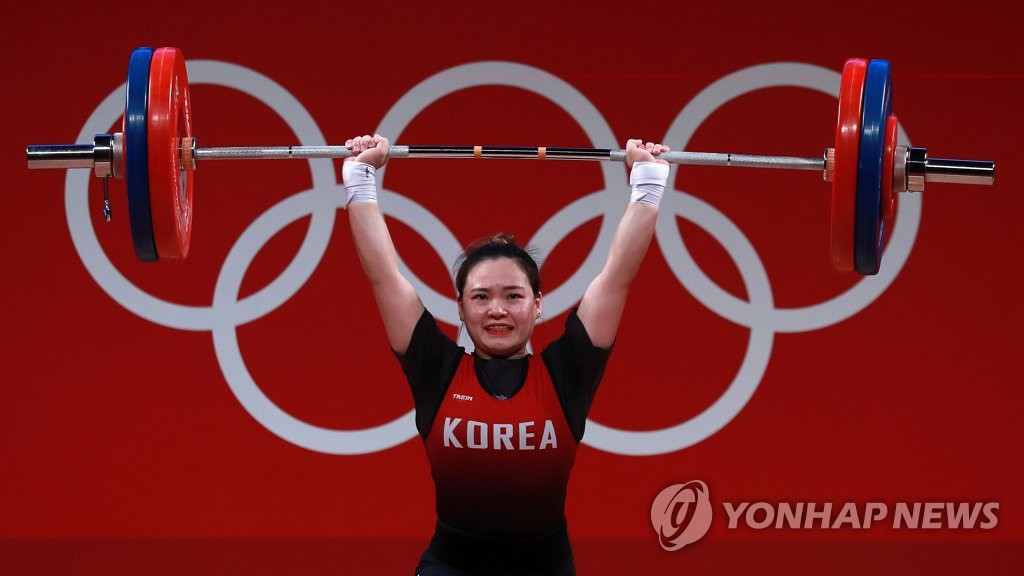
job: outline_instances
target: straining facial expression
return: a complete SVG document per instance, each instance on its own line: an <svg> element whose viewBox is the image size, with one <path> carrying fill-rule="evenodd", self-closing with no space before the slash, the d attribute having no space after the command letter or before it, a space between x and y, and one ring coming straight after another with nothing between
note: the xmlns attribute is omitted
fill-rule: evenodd
<svg viewBox="0 0 1024 576"><path fill-rule="evenodd" d="M528 344L541 311L541 293L535 293L527 274L515 260L505 257L498 257L478 261L468 272L459 300L459 313L468 333L476 348L476 355L485 358L518 358L526 355Z"/></svg>

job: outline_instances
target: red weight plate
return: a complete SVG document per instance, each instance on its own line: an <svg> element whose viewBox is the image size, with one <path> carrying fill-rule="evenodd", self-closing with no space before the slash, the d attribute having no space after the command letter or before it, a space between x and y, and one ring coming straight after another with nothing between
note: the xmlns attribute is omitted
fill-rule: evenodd
<svg viewBox="0 0 1024 576"><path fill-rule="evenodd" d="M863 59L849 59L844 66L839 98L839 108L836 132L834 173L832 183L831 240L833 267L840 271L853 271L857 180L864 84L868 62Z"/></svg>
<svg viewBox="0 0 1024 576"><path fill-rule="evenodd" d="M149 109L148 128L150 192L154 237L160 258L186 258L191 238L193 187L191 169L183 164L180 153L182 140L192 138L189 89L184 56L178 48L159 48L154 52L149 77Z"/></svg>
<svg viewBox="0 0 1024 576"><path fill-rule="evenodd" d="M882 196L881 207L882 211L881 216L884 223L884 229L888 235L891 230L891 221L897 196L899 191L893 189L893 173L895 166L895 153L898 142L898 121L896 115L890 115L887 120L885 129L884 142L885 149L883 154L882 181L881 192Z"/></svg>

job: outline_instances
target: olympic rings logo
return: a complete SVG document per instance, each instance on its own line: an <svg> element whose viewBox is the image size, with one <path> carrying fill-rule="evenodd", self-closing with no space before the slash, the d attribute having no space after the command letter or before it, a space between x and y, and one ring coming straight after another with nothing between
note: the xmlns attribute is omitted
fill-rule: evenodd
<svg viewBox="0 0 1024 576"><path fill-rule="evenodd" d="M358 430L327 429L309 424L285 412L263 393L246 367L237 338L237 327L261 318L289 300L314 273L328 245L338 209L346 197L329 159L309 160L313 187L278 202L248 226L225 257L210 306L190 306L162 300L138 288L120 273L101 248L88 211L89 172L68 170L65 185L66 217L74 246L89 273L111 298L141 318L176 330L211 331L217 360L232 392L253 418L282 439L309 450L338 455L367 454L392 448L417 436L413 411L380 425ZM768 276L758 253L740 229L713 206L681 190L668 189L663 200L656 229L656 238L674 276L699 302L723 318L751 330L746 355L731 385L712 405L690 420L655 431L618 430L589 419L584 442L595 448L622 455L658 455L677 451L701 442L729 423L750 400L767 369L775 334L816 330L841 322L863 310L887 289L908 259L920 224L921 195L901 197L900 224L891 238L879 275L864 278L845 292L829 300L802 308L776 308ZM376 130L398 141L403 130L425 107L453 92L481 85L505 85L531 91L551 101L573 117L592 142L617 142L606 120L584 96L566 82L539 69L518 63L487 61L452 67L425 80L401 97ZM556 316L573 307L604 263L621 207L622 170L601 162L606 189L575 200L552 216L528 243L553 247L582 224L601 216L601 230L588 256L566 282L545 296L545 310ZM840 73L804 63L768 63L744 69L713 82L684 107L661 140L683 150L698 127L714 111L740 95L766 88L782 86L805 88L838 97ZM242 66L221 61L195 60L187 62L191 83L219 85L251 95L279 114L303 145L325 145L321 131L300 102L272 79ZM675 218L683 217L709 232L736 263L750 301L742 301L717 285L701 270L685 246ZM260 249L284 227L308 215L310 222L301 247L280 275L259 291L239 300L242 279ZM382 211L412 227L447 262L453 261L462 248L446 225L421 205L383 186L380 192ZM85 141L106 130L123 114L123 84L103 100L86 122L77 141ZM399 265L439 321L458 325L454 297L436 292L414 275L399 258ZM910 144L901 125L899 140ZM674 164L668 182L676 182Z"/></svg>

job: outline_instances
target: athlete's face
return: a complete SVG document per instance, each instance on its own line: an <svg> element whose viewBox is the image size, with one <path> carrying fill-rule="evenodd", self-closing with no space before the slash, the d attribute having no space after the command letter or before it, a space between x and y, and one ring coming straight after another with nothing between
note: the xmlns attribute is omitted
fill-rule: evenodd
<svg viewBox="0 0 1024 576"><path fill-rule="evenodd" d="M459 314L474 345L478 356L485 358L518 358L526 355L527 345L541 311L541 295L533 293L526 274L513 260L506 258L482 260L468 272L459 305Z"/></svg>

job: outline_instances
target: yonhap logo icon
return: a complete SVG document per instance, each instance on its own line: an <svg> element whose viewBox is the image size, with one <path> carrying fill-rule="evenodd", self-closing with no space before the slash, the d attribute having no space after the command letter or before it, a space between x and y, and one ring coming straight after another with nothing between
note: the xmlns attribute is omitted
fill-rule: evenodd
<svg viewBox="0 0 1024 576"><path fill-rule="evenodd" d="M675 484L664 489L655 498L651 508L651 523L658 534L661 547L667 551L675 551L702 538L710 528L712 516L712 509L707 485L698 479L682 484Z"/></svg>

